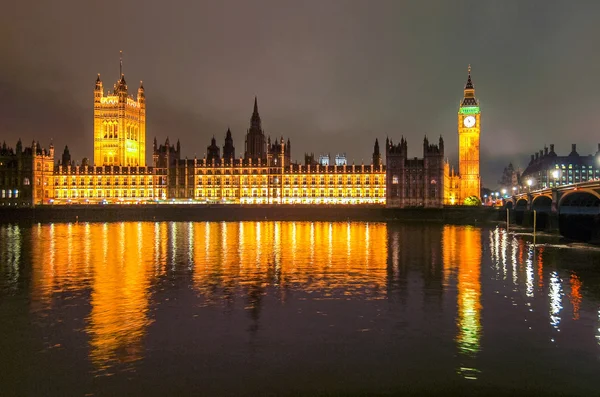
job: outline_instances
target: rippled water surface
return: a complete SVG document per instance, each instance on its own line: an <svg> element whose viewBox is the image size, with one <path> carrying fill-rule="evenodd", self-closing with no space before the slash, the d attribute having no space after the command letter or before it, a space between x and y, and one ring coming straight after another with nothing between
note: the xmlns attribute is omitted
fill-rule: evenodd
<svg viewBox="0 0 600 397"><path fill-rule="evenodd" d="M533 247L530 236L507 233L503 229L418 224L282 222L198 223L124 223L56 224L28 226L0 225L0 394L41 396L86 395L348 395L444 393L597 395L600 391L600 251L586 246L565 247L552 240Z"/></svg>

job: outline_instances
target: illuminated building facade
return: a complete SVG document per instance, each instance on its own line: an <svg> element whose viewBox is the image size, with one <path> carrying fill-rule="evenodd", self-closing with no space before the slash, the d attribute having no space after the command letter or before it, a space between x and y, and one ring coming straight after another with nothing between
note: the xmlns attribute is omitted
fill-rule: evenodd
<svg viewBox="0 0 600 397"><path fill-rule="evenodd" d="M28 206L42 201L44 197L48 198L52 197L52 178L54 163L54 148L52 143L47 151L37 142L33 141L30 147L24 147L19 139L15 149L9 148L4 142L0 149L0 205Z"/></svg>
<svg viewBox="0 0 600 397"><path fill-rule="evenodd" d="M474 86L471 77L471 68L469 65L468 72L468 78L464 90L464 94L459 106L458 115L459 165L458 174L448 166L446 170L445 189L445 195L444 204L451 205L460 205L464 203L467 198L472 196L480 197L481 193L480 166L480 144L481 122L481 112L478 99L476 99Z"/></svg>
<svg viewBox="0 0 600 397"><path fill-rule="evenodd" d="M596 153L591 155L585 156L580 155L577 151L576 145L572 143L572 149L568 156L558 156L554 150L554 144L550 144L549 146L532 155L529 164L521 176L521 182L527 187L529 182L532 189L540 189L583 182L600 179L600 143Z"/></svg>
<svg viewBox="0 0 600 397"><path fill-rule="evenodd" d="M124 167L107 165L103 166L92 166L85 159L78 165L69 161L64 161L66 156L62 155L64 159L54 166L54 171L49 178L52 182L51 194L44 203L62 204L75 203L135 202L149 200L159 197L159 193L163 191L157 182L161 178L154 173L153 167ZM41 204L39 200L34 204Z"/></svg>
<svg viewBox="0 0 600 397"><path fill-rule="evenodd" d="M264 132L256 98L245 139L243 155L237 158L231 129L226 131L224 146L219 147L214 136L203 159L182 158L180 143L172 145L168 139L160 145L154 140L151 166L146 166L146 107L144 86L140 84L136 98L130 97L121 64L120 77L111 93L105 94L100 75L96 80L94 91L94 156L92 162L84 158L80 163L73 162L67 146L58 164L54 165L54 149L46 150L34 143L32 149L13 152L3 148L0 169L0 204L12 204L16 195L23 199L19 205L86 203L137 203L160 202L262 204L386 204L391 207L441 207L445 204L461 204L471 195L479 196L479 151L480 113L471 79L470 70L458 114L459 154L459 175L455 174L444 160L444 143L441 137L438 145L430 145L426 137L423 146L423 158L408 159L405 138L397 146L387 139L385 164L376 138L371 164L349 164L344 153L336 155L333 162L328 154L315 161L315 156L306 154L304 164L291 161L291 141L282 137L272 141Z"/></svg>
<svg viewBox="0 0 600 397"><path fill-rule="evenodd" d="M467 197L474 196L479 197L481 188L480 173L480 143L481 121L481 113L478 101L475 96L475 90L471 78L471 69L469 65L468 74L468 79L464 91L464 97L460 105L458 115L459 160L460 192L459 199L462 204Z"/></svg>
<svg viewBox="0 0 600 397"><path fill-rule="evenodd" d="M144 88L141 82L135 99L128 94L128 89L122 69L121 63L120 77L114 86L113 91L105 95L102 81L98 73L94 93L94 165L101 166L137 167L146 165L145 151L146 139L146 109Z"/></svg>

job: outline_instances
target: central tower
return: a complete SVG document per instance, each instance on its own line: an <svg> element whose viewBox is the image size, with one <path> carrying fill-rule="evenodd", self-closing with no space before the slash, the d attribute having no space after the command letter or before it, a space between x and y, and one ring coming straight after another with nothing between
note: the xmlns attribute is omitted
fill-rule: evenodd
<svg viewBox="0 0 600 397"><path fill-rule="evenodd" d="M471 68L469 64L468 71L468 79L464 89L464 95L459 107L458 114L459 159L460 191L460 203L462 204L467 197L472 196L480 197L480 142L481 114L478 100L476 99L474 86L471 77Z"/></svg>
<svg viewBox="0 0 600 397"><path fill-rule="evenodd" d="M262 128L261 119L258 111L257 98L255 97L253 113L251 119L251 125L249 130L247 131L245 145L245 158L255 160L259 159L263 160L267 160L267 155L264 132Z"/></svg>
<svg viewBox="0 0 600 397"><path fill-rule="evenodd" d="M127 86L122 69L122 62L121 60L120 77L112 91L105 95L102 82L98 73L94 93L94 166L145 166L146 160L145 156L146 114L145 92L141 81L135 98L129 95Z"/></svg>

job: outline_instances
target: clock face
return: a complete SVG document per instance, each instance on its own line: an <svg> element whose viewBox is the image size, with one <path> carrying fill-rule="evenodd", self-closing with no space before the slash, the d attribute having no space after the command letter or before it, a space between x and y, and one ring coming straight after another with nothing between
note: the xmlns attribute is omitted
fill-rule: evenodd
<svg viewBox="0 0 600 397"><path fill-rule="evenodd" d="M474 126L476 122L476 120L474 116L468 116L466 117L465 117L463 122L465 127L469 128Z"/></svg>

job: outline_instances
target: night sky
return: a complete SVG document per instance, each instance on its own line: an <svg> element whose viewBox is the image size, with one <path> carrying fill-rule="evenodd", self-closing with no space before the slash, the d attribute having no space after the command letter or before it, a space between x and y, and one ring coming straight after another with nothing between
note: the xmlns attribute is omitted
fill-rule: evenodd
<svg viewBox="0 0 600 397"><path fill-rule="evenodd" d="M577 143L579 154L593 154L600 139L600 30L598 1L407 1L229 1L167 2L155 0L118 2L20 0L3 4L0 16L0 98L0 138L13 146L20 136L24 141L41 140L46 147L52 138L59 154L67 143L74 158L92 157L93 88L97 73L101 73L105 88L112 88L119 71L119 49L124 51L124 73L132 94L143 79L147 97L147 144L150 151L153 138L181 140L184 157L203 156L213 134L221 146L228 126L232 129L237 156L242 155L255 94L266 134L292 139L292 159L302 161L304 152L346 152L350 161L369 163L374 139L408 137L409 156L422 156L422 136L445 137L447 155L455 164L457 156L457 109L466 78L468 64L472 64L474 85L482 108L482 170L484 186L494 187L504 166L511 160L524 167L531 153L553 142L558 153L568 154L571 143Z"/></svg>

